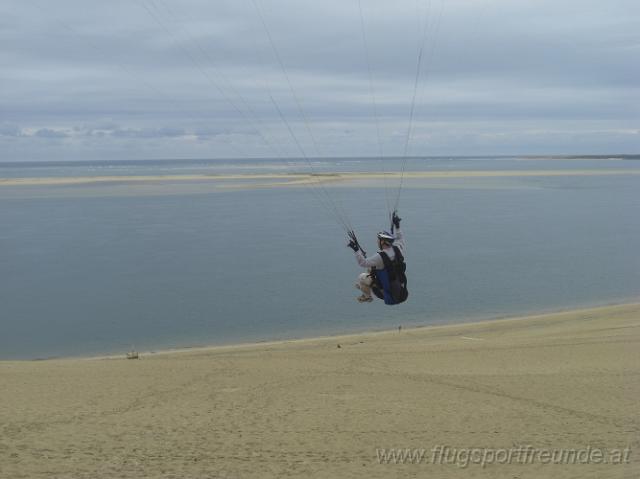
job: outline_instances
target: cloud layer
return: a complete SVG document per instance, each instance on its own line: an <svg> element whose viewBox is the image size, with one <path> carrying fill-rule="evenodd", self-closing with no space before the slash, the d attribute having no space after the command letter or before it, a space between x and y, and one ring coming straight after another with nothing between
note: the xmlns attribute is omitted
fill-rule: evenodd
<svg viewBox="0 0 640 479"><path fill-rule="evenodd" d="M640 5L636 0L601 1L501 0L406 0L394 2L379 0L346 1L248 0L210 2L202 0L151 0L104 2L69 0L55 2L11 0L0 4L1 69L0 74L0 161L59 159L125 159L178 157L335 156L379 155L399 155L404 151L415 84L418 53L423 33L425 39L409 147L413 155L608 153L638 153L640 149L639 35Z"/></svg>

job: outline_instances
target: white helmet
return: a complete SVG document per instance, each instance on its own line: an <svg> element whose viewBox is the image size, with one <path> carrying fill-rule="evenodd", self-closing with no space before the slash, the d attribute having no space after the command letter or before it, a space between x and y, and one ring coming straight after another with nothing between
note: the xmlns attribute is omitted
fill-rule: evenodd
<svg viewBox="0 0 640 479"><path fill-rule="evenodd" d="M382 231L377 234L377 236L378 240L392 244L395 240L395 236L392 234L386 231Z"/></svg>

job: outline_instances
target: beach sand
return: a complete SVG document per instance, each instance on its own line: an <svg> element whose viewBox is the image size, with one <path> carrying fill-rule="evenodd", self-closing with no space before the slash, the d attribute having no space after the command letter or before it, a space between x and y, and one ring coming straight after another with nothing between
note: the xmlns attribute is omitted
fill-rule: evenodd
<svg viewBox="0 0 640 479"><path fill-rule="evenodd" d="M141 355L140 361L117 358L0 362L0 478L274 478L278 477L365 478L421 477L564 478L640 478L640 305L634 304L480 323L408 329L335 337ZM379 463L379 448L426 449L422 464ZM552 450L565 450L565 464L544 464ZM491 464L465 464L464 450L479 448L470 458L477 462L482 454ZM598 464L601 453L609 464Z"/></svg>

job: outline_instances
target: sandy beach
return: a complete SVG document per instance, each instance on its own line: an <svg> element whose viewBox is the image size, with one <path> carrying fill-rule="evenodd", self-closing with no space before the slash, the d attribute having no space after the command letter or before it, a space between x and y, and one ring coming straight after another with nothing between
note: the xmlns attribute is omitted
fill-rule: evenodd
<svg viewBox="0 0 640 479"><path fill-rule="evenodd" d="M147 354L138 359L106 358L0 362L1 401L0 478L170 478L382 477L629 478L640 474L640 418L637 411L640 386L640 303L489 322L398 330L336 337ZM410 450L412 460L402 462L389 449Z"/></svg>

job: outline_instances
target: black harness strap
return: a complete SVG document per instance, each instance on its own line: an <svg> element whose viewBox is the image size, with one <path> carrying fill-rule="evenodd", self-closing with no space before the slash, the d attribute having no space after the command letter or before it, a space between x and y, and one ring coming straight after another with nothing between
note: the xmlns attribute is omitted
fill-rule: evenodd
<svg viewBox="0 0 640 479"><path fill-rule="evenodd" d="M393 246L393 248L395 255L395 260L396 260L400 262L404 262L404 258L400 250L397 246Z"/></svg>
<svg viewBox="0 0 640 479"><path fill-rule="evenodd" d="M386 253L380 250L379 254L383 260L384 268L387 272L390 281L395 281L396 277L395 269L392 262ZM394 248L394 252L396 250L395 246ZM397 256L397 251L396 254Z"/></svg>

